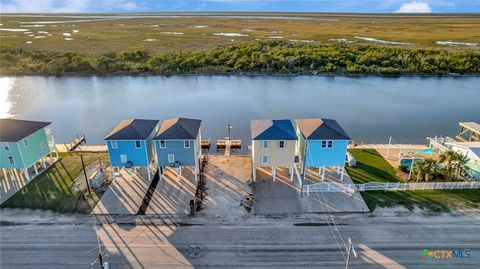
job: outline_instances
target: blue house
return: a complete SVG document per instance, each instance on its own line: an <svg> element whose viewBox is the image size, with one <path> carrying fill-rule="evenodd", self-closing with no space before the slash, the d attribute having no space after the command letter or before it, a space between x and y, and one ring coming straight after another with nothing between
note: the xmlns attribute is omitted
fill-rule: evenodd
<svg viewBox="0 0 480 269"><path fill-rule="evenodd" d="M175 118L166 120L162 123L154 139L156 147L158 166L162 172L167 166L176 168L177 174L181 172L181 166L195 166L195 176L198 180L199 164L202 156L201 147L201 132L200 128L202 120L185 118Z"/></svg>
<svg viewBox="0 0 480 269"><path fill-rule="evenodd" d="M147 171L148 180L151 180L151 173L154 173L155 166L155 149L152 140L158 128L159 120L137 119L127 119L121 121L105 138L111 162L112 172L115 166L118 170L122 167L131 168L145 167Z"/></svg>
<svg viewBox="0 0 480 269"><path fill-rule="evenodd" d="M30 177L28 169L32 168L35 174L39 173L39 167L46 168L47 162L46 156L49 155L53 163L52 150L50 149L55 149L53 139L51 132L48 127L50 122L33 121L13 119L0 119L0 143L1 147L0 154L0 167L6 179L8 173L13 180L18 179L19 175L17 169L22 171L26 179L30 181ZM58 159L58 152L56 152Z"/></svg>
<svg viewBox="0 0 480 269"><path fill-rule="evenodd" d="M343 181L344 169L344 165L346 160L347 148L349 141L351 140L349 136L338 123L337 121L330 119L314 118L316 119L300 119L295 121L297 126L297 131L299 138L297 145L297 154L301 156L302 168L311 167L318 167L321 172L322 180L324 179L325 169L327 167L334 167L341 168L341 178Z"/></svg>

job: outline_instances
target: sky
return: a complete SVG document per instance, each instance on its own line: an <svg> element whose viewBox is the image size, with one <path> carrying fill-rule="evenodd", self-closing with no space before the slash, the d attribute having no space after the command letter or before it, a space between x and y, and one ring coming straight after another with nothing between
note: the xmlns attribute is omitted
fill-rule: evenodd
<svg viewBox="0 0 480 269"><path fill-rule="evenodd" d="M0 0L0 12L5 13L9 12L32 13L38 12L47 13L90 12L201 12L224 11L251 12L349 12L372 13L473 13L480 12L480 0L296 0L203 0L117 0Z"/></svg>

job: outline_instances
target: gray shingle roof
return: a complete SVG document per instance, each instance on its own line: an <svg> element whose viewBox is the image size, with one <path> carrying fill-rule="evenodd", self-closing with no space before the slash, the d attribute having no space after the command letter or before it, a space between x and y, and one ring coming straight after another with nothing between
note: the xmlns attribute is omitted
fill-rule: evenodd
<svg viewBox="0 0 480 269"><path fill-rule="evenodd" d="M0 119L0 142L17 142L37 131L51 124L50 122L30 121L26 120L8 119Z"/></svg>
<svg viewBox="0 0 480 269"><path fill-rule="evenodd" d="M200 128L201 122L203 121L197 119L181 118L175 118L173 119L169 119L164 121L161 126L156 135L155 140L174 140L179 139L181 140L188 139L192 140L197 138Z"/></svg>
<svg viewBox="0 0 480 269"><path fill-rule="evenodd" d="M314 118L316 119L299 119L295 121L299 129L302 134L306 139L317 140L326 140L330 139L335 140L350 140L349 136L338 123L338 122L332 119Z"/></svg>
<svg viewBox="0 0 480 269"><path fill-rule="evenodd" d="M105 138L105 140L146 140L158 124L159 120L137 119L127 119L121 121Z"/></svg>
<svg viewBox="0 0 480 269"><path fill-rule="evenodd" d="M266 119L262 120L251 120L251 132L252 140L296 140L297 136L295 130L291 121L289 120L275 120Z"/></svg>

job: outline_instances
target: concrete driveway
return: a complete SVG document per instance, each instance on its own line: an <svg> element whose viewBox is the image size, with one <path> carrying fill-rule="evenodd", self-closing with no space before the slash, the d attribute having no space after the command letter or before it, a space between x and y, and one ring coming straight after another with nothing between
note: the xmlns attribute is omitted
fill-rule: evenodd
<svg viewBox="0 0 480 269"><path fill-rule="evenodd" d="M131 170L122 169L119 174L115 177L102 197L92 212L92 214L104 214L127 215L137 214L149 187L150 183L143 168L139 168L138 172Z"/></svg>
<svg viewBox="0 0 480 269"><path fill-rule="evenodd" d="M253 213L262 215L277 214L306 213L340 213L369 212L368 208L360 194L360 193L349 194L345 192L333 192L311 193L307 195L300 196L300 186L296 177L291 182L287 168L277 168L276 177L276 182L272 181L271 169L267 168L257 168L257 180L254 186L254 206ZM333 182L336 184L348 184L353 182L346 173L343 181L340 181L340 175L333 169L327 169L325 176L325 182ZM317 169L308 169L305 184L312 184L320 182L320 176Z"/></svg>
<svg viewBox="0 0 480 269"><path fill-rule="evenodd" d="M272 178L271 169L261 167L257 169L257 179L253 187L254 193L254 203L253 214L273 214L296 213L302 213L302 208L300 200L300 189L295 185L295 181L291 182L288 173L288 169L284 168L277 168L276 175L276 181L274 182Z"/></svg>
<svg viewBox="0 0 480 269"><path fill-rule="evenodd" d="M179 215L185 215L190 214L190 200L194 199L198 182L195 181L194 168L192 167L183 167L181 173L178 177L174 169L167 167L157 185L154 193L151 199L146 212L147 215L166 215L170 216Z"/></svg>

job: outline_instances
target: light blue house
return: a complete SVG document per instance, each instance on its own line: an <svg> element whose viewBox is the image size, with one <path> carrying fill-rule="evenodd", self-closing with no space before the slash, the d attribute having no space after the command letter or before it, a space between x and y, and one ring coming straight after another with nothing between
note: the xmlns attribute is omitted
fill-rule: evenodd
<svg viewBox="0 0 480 269"><path fill-rule="evenodd" d="M177 173L181 173L181 166L195 166L195 176L198 180L199 168L199 164L202 157L201 146L201 132L200 128L202 120L185 118L175 118L166 120L162 123L154 139L157 155L157 160L159 168L163 172L164 168L168 166L176 168Z"/></svg>
<svg viewBox="0 0 480 269"><path fill-rule="evenodd" d="M345 160L346 162L347 147L350 140L350 137L336 121L331 119L314 118L316 119L300 119L295 121L297 126L297 133L299 137L296 150L301 159L303 170L308 167L318 167L323 179L324 179L325 169L327 167L336 167L338 170L341 169L341 180L343 180Z"/></svg>
<svg viewBox="0 0 480 269"><path fill-rule="evenodd" d="M27 180L30 180L29 168L33 168L35 174L39 174L39 168L46 168L47 164L46 156L49 155L51 161L54 162L50 145L54 145L53 138L49 129L50 122L30 121L26 120L8 119L0 119L0 142L1 146L0 155L0 166L6 179L8 173L12 179L18 179L19 175L16 170L21 170ZM56 151L57 157L59 152Z"/></svg>
<svg viewBox="0 0 480 269"><path fill-rule="evenodd" d="M111 165L113 172L115 167L119 170L122 167L136 169L140 167L144 167L146 168L148 180L151 180L152 173L155 173L156 166L155 163L155 148L152 140L158 128L159 120L137 119L127 119L121 121L105 138L110 158Z"/></svg>

